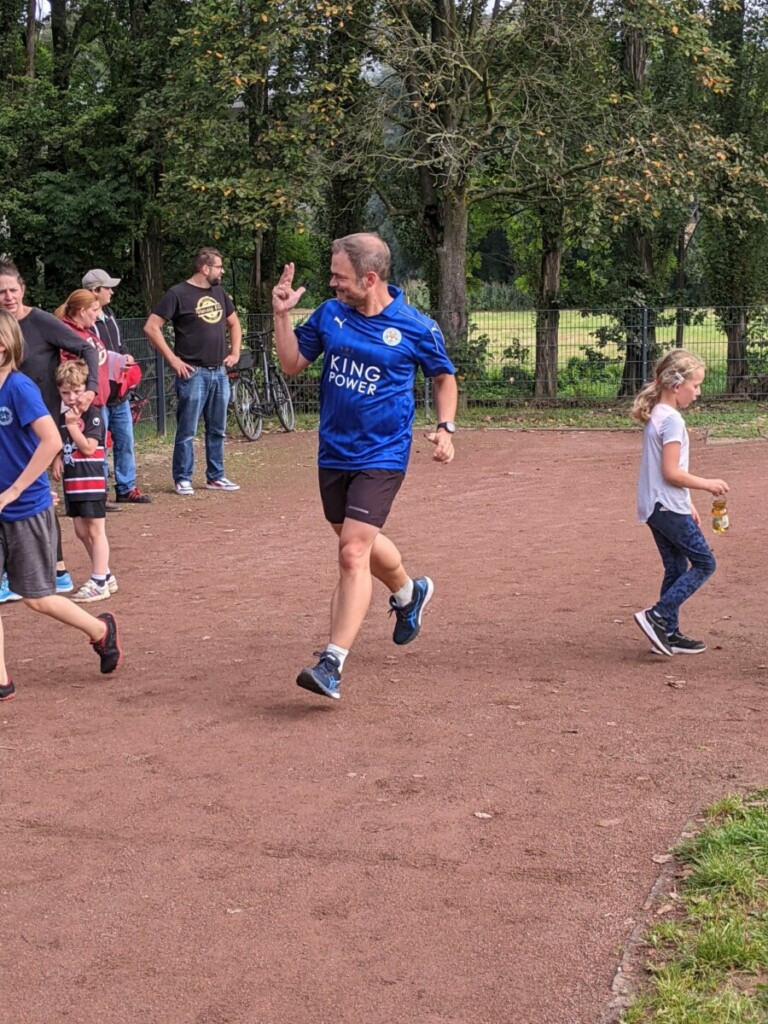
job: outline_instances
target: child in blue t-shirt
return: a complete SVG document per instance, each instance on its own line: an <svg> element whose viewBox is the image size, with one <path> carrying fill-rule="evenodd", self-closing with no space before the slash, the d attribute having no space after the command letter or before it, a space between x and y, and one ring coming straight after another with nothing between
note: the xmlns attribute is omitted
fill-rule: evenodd
<svg viewBox="0 0 768 1024"><path fill-rule="evenodd" d="M50 488L45 471L61 448L59 432L44 403L37 385L18 371L23 352L23 340L16 319L4 310L0 310L0 576L7 574L9 587L32 609L84 632L99 656L102 673L110 673L118 667L122 658L116 619L109 613L94 617L56 592L56 529ZM15 687L6 670L2 625L0 621L0 701L15 696Z"/></svg>

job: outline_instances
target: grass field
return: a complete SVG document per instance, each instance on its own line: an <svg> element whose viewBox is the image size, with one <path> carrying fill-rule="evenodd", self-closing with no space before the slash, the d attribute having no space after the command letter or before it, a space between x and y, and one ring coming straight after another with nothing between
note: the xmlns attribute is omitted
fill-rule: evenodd
<svg viewBox="0 0 768 1024"><path fill-rule="evenodd" d="M532 363L535 356L535 311L513 311L497 312L479 311L470 314L473 339L486 335L489 341L488 352L492 362L503 361L504 350L511 347L522 353L527 353L527 362ZM601 332L609 333L616 329L616 319L609 313L592 312L585 316L577 310L562 310L560 314L558 354L558 365L562 369L572 357L583 357L586 348L598 349L607 360L620 359L623 355L613 340L600 345ZM713 369L725 367L727 343L726 335L713 310L697 310L697 322L686 325L684 337L684 347L696 353ZM656 326L656 343L666 347L676 344L675 311L670 309L659 313L660 324Z"/></svg>

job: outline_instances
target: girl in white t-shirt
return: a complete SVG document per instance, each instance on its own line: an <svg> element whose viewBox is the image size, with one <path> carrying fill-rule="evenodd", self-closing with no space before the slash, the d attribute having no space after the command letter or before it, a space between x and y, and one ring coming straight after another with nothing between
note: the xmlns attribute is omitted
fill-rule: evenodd
<svg viewBox="0 0 768 1024"><path fill-rule="evenodd" d="M656 365L655 378L638 393L631 412L632 419L645 425L640 473L638 481L638 520L648 524L662 559L664 573L659 601L651 607L635 613L635 620L657 651L666 655L703 653L707 645L681 634L679 627L679 608L714 572L716 565L714 556L701 531L699 514L691 502L689 488L704 490L714 495L723 495L730 489L724 480L703 478L689 473L689 438L681 412L699 397L705 374L704 363L685 349L672 349Z"/></svg>

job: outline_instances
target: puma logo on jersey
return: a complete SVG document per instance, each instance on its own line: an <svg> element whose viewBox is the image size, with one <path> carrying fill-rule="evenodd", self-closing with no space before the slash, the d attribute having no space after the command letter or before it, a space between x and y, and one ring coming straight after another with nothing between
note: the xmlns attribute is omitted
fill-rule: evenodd
<svg viewBox="0 0 768 1024"><path fill-rule="evenodd" d="M337 316L333 318L335 322L337 322L340 328L341 329L346 321L347 317L343 320L341 319Z"/></svg>

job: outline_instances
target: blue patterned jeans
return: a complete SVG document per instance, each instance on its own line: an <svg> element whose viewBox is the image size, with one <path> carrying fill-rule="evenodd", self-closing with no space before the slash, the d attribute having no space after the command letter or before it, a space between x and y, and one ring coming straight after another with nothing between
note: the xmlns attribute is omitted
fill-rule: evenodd
<svg viewBox="0 0 768 1024"><path fill-rule="evenodd" d="M672 633L679 629L679 609L683 602L692 596L716 570L716 560L693 516L666 511L658 502L647 522L662 559L664 570L660 599L651 609L666 620L668 632Z"/></svg>
<svg viewBox="0 0 768 1024"><path fill-rule="evenodd" d="M224 475L224 445L226 434L227 410L230 388L226 367L213 368L197 367L187 379L176 377L175 382L177 401L177 426L172 463L173 481L192 480L194 468L194 454L193 443L202 414L205 428L206 477L208 481L220 480Z"/></svg>

